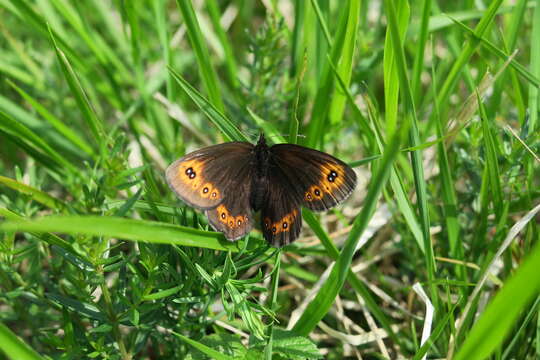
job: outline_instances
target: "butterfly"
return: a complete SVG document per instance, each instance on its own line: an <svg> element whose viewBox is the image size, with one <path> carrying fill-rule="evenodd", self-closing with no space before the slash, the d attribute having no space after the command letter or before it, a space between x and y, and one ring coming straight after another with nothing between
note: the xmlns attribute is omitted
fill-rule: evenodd
<svg viewBox="0 0 540 360"><path fill-rule="evenodd" d="M281 247L290 243L298 237L302 225L301 206L316 211L328 210L346 199L356 187L356 175L352 168L340 160L326 153L294 144L277 144L269 147L262 133L255 145L248 142L229 142L203 148L188 154L172 163L166 170L166 179L170 187L180 199L190 206L204 211L213 229L223 233L228 240L234 241L248 234L254 226L254 212L261 211L261 229L266 241L274 247Z"/></svg>

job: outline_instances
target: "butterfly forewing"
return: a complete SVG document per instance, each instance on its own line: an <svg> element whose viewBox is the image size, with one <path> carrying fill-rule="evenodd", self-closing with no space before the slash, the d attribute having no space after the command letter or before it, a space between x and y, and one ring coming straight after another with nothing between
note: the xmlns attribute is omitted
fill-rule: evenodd
<svg viewBox="0 0 540 360"><path fill-rule="evenodd" d="M326 210L345 200L352 192L356 184L356 175L353 169L340 160L328 154L315 150L292 144L279 144L270 148L274 162L286 176L293 187L290 191L302 199L302 205L310 209L318 211Z"/></svg>
<svg viewBox="0 0 540 360"><path fill-rule="evenodd" d="M233 175L230 168L249 163L252 155L253 145L246 142L231 142L208 147L191 153L179 159L169 166L166 171L166 179L171 189L185 202L189 205L203 210L215 208L223 202L230 187L235 185L230 180Z"/></svg>

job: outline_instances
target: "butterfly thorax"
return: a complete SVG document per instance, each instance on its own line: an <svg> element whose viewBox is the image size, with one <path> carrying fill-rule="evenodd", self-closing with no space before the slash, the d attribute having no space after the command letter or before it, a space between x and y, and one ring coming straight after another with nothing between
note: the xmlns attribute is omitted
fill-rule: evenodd
<svg viewBox="0 0 540 360"><path fill-rule="evenodd" d="M256 211L261 208L265 199L266 191L268 183L268 179L269 163L271 155L270 153L270 149L266 143L264 135L261 135L253 150L254 154L253 158L255 173L252 180L251 194L250 203L252 208Z"/></svg>

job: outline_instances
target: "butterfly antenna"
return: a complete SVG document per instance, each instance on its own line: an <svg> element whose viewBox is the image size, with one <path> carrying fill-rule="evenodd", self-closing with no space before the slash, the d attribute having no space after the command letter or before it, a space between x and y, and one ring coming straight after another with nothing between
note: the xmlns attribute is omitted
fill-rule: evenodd
<svg viewBox="0 0 540 360"><path fill-rule="evenodd" d="M282 136L280 137L284 137L286 138L292 136L289 134L277 134L276 135L272 135L268 136L271 138L278 137ZM306 135L301 134L297 134L297 137L302 138L306 138Z"/></svg>

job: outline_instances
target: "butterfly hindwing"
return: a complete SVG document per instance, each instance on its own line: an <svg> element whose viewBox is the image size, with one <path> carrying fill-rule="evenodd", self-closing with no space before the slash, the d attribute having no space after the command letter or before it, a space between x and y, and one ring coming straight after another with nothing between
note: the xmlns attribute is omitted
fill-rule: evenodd
<svg viewBox="0 0 540 360"><path fill-rule="evenodd" d="M264 199L261 209L261 229L266 241L275 247L282 247L294 241L298 236L300 232L302 223L301 210L300 204L302 199L291 192L293 185L277 166L271 162L268 171L268 181L266 187Z"/></svg>
<svg viewBox="0 0 540 360"><path fill-rule="evenodd" d="M229 164L231 170L227 170L229 175L222 181L226 182L224 188L224 199L218 206L212 209L206 210L206 214L211 225L216 231L222 232L228 240L233 241L243 237L251 231L253 222L250 201L253 174L255 170L252 161L246 161L242 163Z"/></svg>
<svg viewBox="0 0 540 360"><path fill-rule="evenodd" d="M278 144L270 148L274 161L280 169L282 173L286 175L292 187L291 192L302 199L302 205L312 210L320 211L329 209L346 199L352 192L356 184L356 175L353 169L340 160L328 154L315 150L292 144Z"/></svg>
<svg viewBox="0 0 540 360"><path fill-rule="evenodd" d="M204 148L186 155L169 166L166 171L166 179L171 189L185 202L189 205L203 210L215 208L224 201L228 188L234 185L232 179L236 179L237 175L232 165L241 166L250 162L250 158L253 148L252 144L245 142L231 142Z"/></svg>

